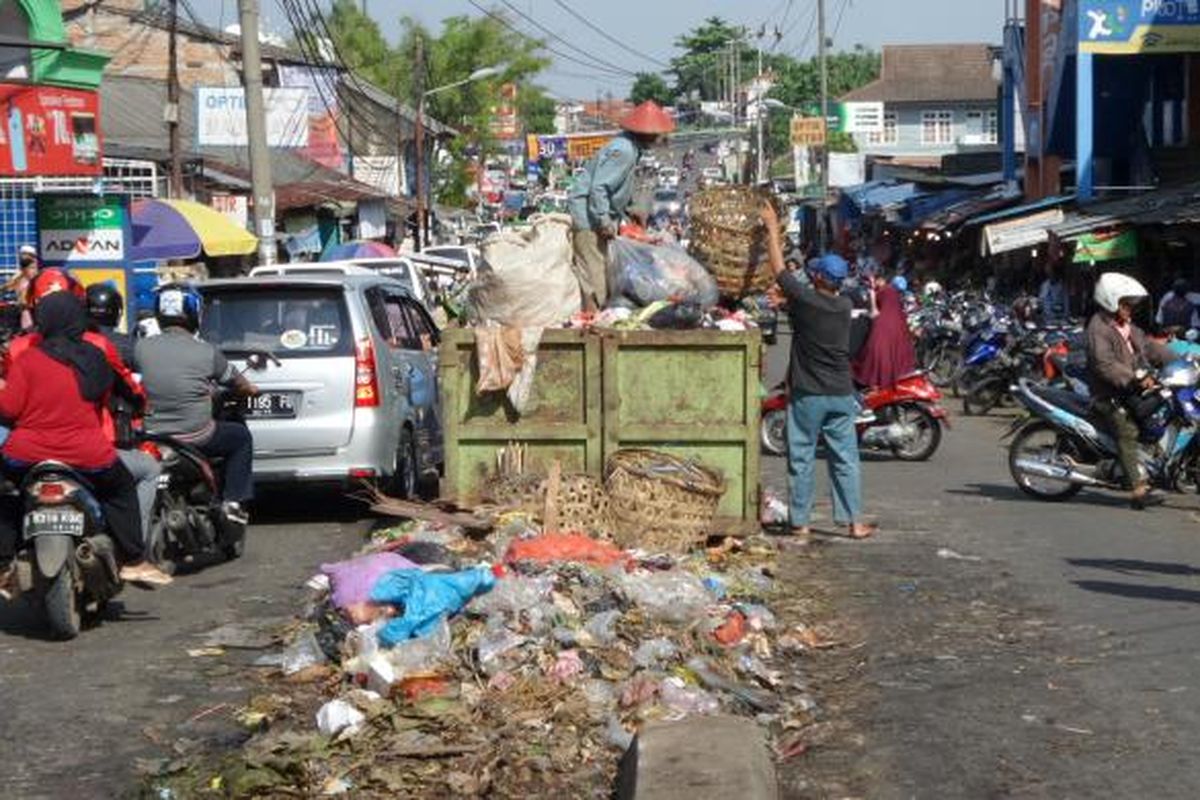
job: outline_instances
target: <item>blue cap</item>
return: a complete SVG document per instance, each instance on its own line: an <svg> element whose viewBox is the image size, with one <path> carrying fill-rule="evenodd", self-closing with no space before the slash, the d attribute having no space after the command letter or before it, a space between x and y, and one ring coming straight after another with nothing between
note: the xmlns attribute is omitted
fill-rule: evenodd
<svg viewBox="0 0 1200 800"><path fill-rule="evenodd" d="M846 279L849 273L849 266L843 258L835 254L825 254L810 264L812 270L835 282L840 282Z"/></svg>
<svg viewBox="0 0 1200 800"><path fill-rule="evenodd" d="M898 275L892 279L891 283L894 288L903 293L908 291L908 283L905 277Z"/></svg>

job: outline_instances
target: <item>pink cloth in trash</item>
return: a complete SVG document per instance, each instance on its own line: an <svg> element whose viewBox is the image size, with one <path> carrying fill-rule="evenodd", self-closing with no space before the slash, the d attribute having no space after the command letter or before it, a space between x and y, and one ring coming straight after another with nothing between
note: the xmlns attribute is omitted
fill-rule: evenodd
<svg viewBox="0 0 1200 800"><path fill-rule="evenodd" d="M366 555L344 561L322 565L319 570L330 579L332 601L337 608L344 613L349 613L362 604L370 602L370 593L378 579L391 571L405 569L421 569L418 565L400 555L390 552L380 552Z"/></svg>

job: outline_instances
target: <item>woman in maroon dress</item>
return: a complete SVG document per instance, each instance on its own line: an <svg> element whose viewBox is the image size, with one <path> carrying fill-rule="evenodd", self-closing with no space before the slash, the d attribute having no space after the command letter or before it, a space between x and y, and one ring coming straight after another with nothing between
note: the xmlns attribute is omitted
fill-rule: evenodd
<svg viewBox="0 0 1200 800"><path fill-rule="evenodd" d="M887 388L896 384L901 377L914 371L916 363L915 354L899 291L877 275L873 277L873 290L870 295L872 324L867 340L853 363L854 378L861 386Z"/></svg>

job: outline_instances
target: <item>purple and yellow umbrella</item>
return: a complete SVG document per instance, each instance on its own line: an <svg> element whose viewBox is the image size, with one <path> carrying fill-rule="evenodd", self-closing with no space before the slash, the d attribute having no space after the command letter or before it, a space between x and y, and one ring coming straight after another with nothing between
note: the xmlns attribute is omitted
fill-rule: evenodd
<svg viewBox="0 0 1200 800"><path fill-rule="evenodd" d="M202 252L211 257L242 255L254 252L258 243L257 238L224 215L209 207L193 201L180 200L143 199L132 202L131 215L133 238L131 261L159 261L197 258Z"/></svg>

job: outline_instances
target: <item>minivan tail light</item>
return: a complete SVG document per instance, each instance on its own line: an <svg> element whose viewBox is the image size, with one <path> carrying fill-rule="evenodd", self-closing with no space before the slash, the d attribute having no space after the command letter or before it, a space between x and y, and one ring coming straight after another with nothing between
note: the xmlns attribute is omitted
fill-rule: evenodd
<svg viewBox="0 0 1200 800"><path fill-rule="evenodd" d="M376 407L380 405L380 398L378 376L373 345L370 339L362 339L357 342L356 346L355 369L355 407Z"/></svg>

